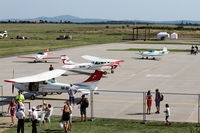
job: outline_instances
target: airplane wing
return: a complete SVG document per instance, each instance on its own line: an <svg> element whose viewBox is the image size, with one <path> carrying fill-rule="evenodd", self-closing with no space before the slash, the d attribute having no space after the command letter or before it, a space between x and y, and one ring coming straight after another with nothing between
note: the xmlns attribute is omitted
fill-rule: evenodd
<svg viewBox="0 0 200 133"><path fill-rule="evenodd" d="M60 59L60 57L45 57L47 58L42 58L45 59Z"/></svg>
<svg viewBox="0 0 200 133"><path fill-rule="evenodd" d="M97 57L93 56L85 55L81 57L83 58L90 61L104 62L125 62L122 60L109 59Z"/></svg>
<svg viewBox="0 0 200 133"><path fill-rule="evenodd" d="M30 57L26 56L18 56L18 58L24 58L35 59L35 57L28 56Z"/></svg>
<svg viewBox="0 0 200 133"><path fill-rule="evenodd" d="M34 75L30 76L23 77L19 78L4 80L5 82L18 83L23 83L34 82L38 82L47 80L58 77L65 73L67 71L59 69L54 69L56 70L49 71Z"/></svg>

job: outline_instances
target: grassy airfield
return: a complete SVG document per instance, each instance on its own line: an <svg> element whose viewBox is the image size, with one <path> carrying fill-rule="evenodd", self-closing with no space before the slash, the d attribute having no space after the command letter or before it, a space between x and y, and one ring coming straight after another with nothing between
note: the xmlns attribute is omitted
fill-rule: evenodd
<svg viewBox="0 0 200 133"><path fill-rule="evenodd" d="M133 25L127 25L123 24L119 25L111 24L113 25L105 24L47 24L29 24L1 23L0 26L0 31L7 30L8 32L8 37L4 39L0 39L0 57L4 56L8 56L18 54L35 52L43 50L47 48L51 50L80 46L95 44L99 44L117 42L128 41L122 39L131 38L132 30ZM176 26L171 26L153 25L153 29L151 31L151 38L155 38L156 34L161 31L165 31L171 33L175 32L178 33L181 39L187 39L187 42L163 42L159 41L149 42L138 42L136 43L145 44L149 43L156 44L161 44L159 43L182 45L180 44L195 44L199 43L199 39L200 35L199 28L200 26L186 27L182 29L176 29ZM60 35L68 35L68 34L73 36L73 40L55 40ZM29 37L29 40L23 40L15 39L17 35ZM190 38L189 43L188 42L188 38Z"/></svg>
<svg viewBox="0 0 200 133"><path fill-rule="evenodd" d="M80 122L80 118L75 118L73 124L72 131L69 132L74 133L199 133L200 131L199 127L196 127L196 125L191 123L173 123L169 126L165 126L164 122L150 122L146 124L141 124L140 121L130 120L122 120L102 119L97 119L94 121ZM64 129L60 128L59 125L60 117L53 117L51 124L46 124L41 126L37 126L38 132L41 133L51 133L49 132L56 133L60 133L64 132ZM25 133L30 133L32 129L31 122L25 122ZM17 127L18 126L15 126L11 128L4 131L3 133L16 133Z"/></svg>

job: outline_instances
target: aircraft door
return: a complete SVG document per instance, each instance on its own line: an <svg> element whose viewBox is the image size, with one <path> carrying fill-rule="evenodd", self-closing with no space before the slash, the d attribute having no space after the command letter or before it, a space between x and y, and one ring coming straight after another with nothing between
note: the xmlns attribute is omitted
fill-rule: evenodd
<svg viewBox="0 0 200 133"><path fill-rule="evenodd" d="M29 90L30 92L34 91L35 92L39 90L39 82L33 82L29 83Z"/></svg>

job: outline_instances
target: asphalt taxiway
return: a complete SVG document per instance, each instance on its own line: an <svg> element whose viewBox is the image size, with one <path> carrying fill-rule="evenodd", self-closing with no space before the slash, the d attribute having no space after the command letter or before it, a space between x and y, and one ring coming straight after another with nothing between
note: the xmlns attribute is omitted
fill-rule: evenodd
<svg viewBox="0 0 200 133"><path fill-rule="evenodd" d="M143 92L150 90L153 92L158 88L164 95L164 100L161 105L161 114L155 114L155 106L153 100L152 107L152 114L147 116L147 120L164 120L165 116L163 112L165 108L165 103L170 104L171 112L170 121L197 122L198 118L198 97L196 94L200 94L199 86L200 86L199 78L200 70L200 55L190 55L189 53L181 52L177 53L171 52L167 55L160 57L156 60L152 60L140 59L140 55L136 54L138 52L126 51L108 51L108 49L117 49L140 48L150 48L152 49L157 48L162 49L165 45L169 49L190 49L190 45L180 45L146 44L115 43L110 44L103 44L71 48L54 51L51 56L59 56L64 54L68 55L71 60L75 62L89 62L81 58L82 55L89 55L107 58L124 60L126 61L121 63L120 67L116 69L114 74L109 74L103 77L99 83L98 87L100 91L98 95L94 95L94 117L133 119L143 119L143 105ZM0 58L0 83L3 87L4 96L13 96L17 94L17 89L13 95L11 92L11 84L3 82L4 79L9 79L13 77L13 69L14 71L14 77L20 77L40 73L48 70L49 65L52 64L54 68L62 69L61 66L63 65L60 60L51 60L47 63L30 63L30 60L26 59L22 59L15 57L8 57L4 58ZM57 77L57 81L65 83L76 83L85 80L94 71L86 70L68 70L65 76ZM54 114L59 115L61 114L61 109L64 104L64 100L68 98L68 94L63 94L61 95L53 95L47 96L48 100L44 100L50 103L55 107ZM31 102L31 106L35 106L42 103L42 99L39 99L34 101L26 100ZM78 106L74 106L74 115L79 116ZM195 94L196 95L177 95L173 93ZM88 114L90 117L90 108L88 108ZM82 94L77 94L78 98ZM116 91L125 91L123 92L114 92ZM90 95L86 97L90 99ZM110 92L104 90L114 91Z"/></svg>

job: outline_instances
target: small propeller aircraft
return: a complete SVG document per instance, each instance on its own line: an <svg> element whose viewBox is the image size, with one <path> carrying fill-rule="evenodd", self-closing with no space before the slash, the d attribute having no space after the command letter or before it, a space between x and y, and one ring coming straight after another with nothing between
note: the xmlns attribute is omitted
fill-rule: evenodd
<svg viewBox="0 0 200 133"><path fill-rule="evenodd" d="M161 56L169 53L169 50L168 52L167 47L164 47L163 50L160 51L152 50L141 52L140 50L138 54L141 55L142 55L142 59L146 58L147 59L150 57L152 57L152 59L155 59L155 56Z"/></svg>
<svg viewBox="0 0 200 133"><path fill-rule="evenodd" d="M48 57L49 52L50 53L48 49L47 49L43 52L39 52L34 56L28 56L30 57L24 56L18 56L18 58L25 58L34 59L34 63L41 62L47 62L46 58L47 59L58 59L61 57Z"/></svg>
<svg viewBox="0 0 200 133"><path fill-rule="evenodd" d="M9 82L13 84L13 86L20 90L31 93L30 97L31 97L32 100L34 100L36 95L41 95L45 96L50 93L55 93L59 94L66 93L68 90L70 86L70 84L59 83L55 81L55 78L60 76L66 72L65 70L57 69L54 70L30 76L23 77L12 79L4 80L5 82ZM75 88L77 88L79 92L85 93L89 93L90 90L96 90L98 81L102 78L103 73L102 71L98 71L96 70L88 79L80 83L77 83L73 84Z"/></svg>
<svg viewBox="0 0 200 133"><path fill-rule="evenodd" d="M76 63L70 60L68 56L64 55L61 55L61 59L64 65L64 66L61 67L68 69L84 69L95 70L99 70L104 71L104 74L107 74L107 71L105 70L110 70L112 74L113 72L114 74L114 70L112 69L116 69L119 66L120 62L124 62L124 60L120 60L108 59L101 58L87 55L82 56L82 58L86 59L91 61L91 63Z"/></svg>

